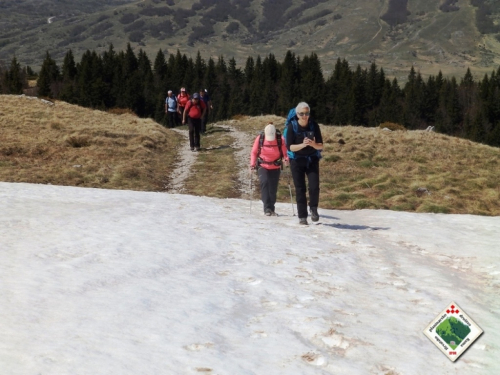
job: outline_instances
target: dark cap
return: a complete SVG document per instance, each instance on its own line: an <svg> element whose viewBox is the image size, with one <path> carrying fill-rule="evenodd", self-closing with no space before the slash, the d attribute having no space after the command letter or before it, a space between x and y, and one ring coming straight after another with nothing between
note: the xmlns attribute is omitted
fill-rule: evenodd
<svg viewBox="0 0 500 375"><path fill-rule="evenodd" d="M199 99L199 94L198 93L194 93L192 97L194 99Z"/></svg>

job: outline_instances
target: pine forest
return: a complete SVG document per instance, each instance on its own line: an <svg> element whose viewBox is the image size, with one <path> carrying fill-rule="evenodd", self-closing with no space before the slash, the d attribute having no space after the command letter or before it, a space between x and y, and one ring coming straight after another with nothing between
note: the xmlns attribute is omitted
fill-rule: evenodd
<svg viewBox="0 0 500 375"><path fill-rule="evenodd" d="M112 45L101 55L87 49L80 62L76 62L72 50L67 52L60 68L47 52L38 75L28 66L23 68L14 56L9 66L0 66L0 94L21 94L29 91L28 80L36 77L37 81L34 93L40 97L57 99L82 106L102 110L117 108L129 109L141 117L149 117L166 126L164 104L168 89L176 93L185 86L189 94L206 88L214 104L214 110L210 115L212 121L228 119L238 115L274 114L284 116L301 100L308 103L316 120L326 125L351 125L374 127L384 123L398 124L409 130L424 129L431 125L438 132L494 146L500 146L500 68L476 82L468 69L461 78L447 78L440 74L425 79L412 68L404 85L385 76L384 69L374 63L367 69L351 67L347 60L338 59L330 76L325 77L317 55L298 56L289 50L281 63L271 54L264 57L248 57L244 67L237 67L234 57L228 60L223 56L205 61L198 52L194 60L178 52L167 56L159 49L153 63L142 49L136 54L128 44L126 51L115 51Z"/></svg>

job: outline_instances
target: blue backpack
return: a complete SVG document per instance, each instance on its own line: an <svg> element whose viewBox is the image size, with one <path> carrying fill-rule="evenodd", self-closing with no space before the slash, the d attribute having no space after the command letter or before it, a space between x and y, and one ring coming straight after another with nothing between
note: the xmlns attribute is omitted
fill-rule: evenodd
<svg viewBox="0 0 500 375"><path fill-rule="evenodd" d="M288 125L292 123L293 131L297 134L299 131L299 126L296 115L296 110L297 109L293 108L289 111L285 125L285 128L283 132L283 136L285 140L285 144L286 144ZM290 151L287 146L287 154L289 159L295 159L299 157L307 157L305 156L297 156L295 152ZM310 120L308 126L308 131L314 131L314 123ZM316 156L320 160L322 156L321 154L321 150L316 150L316 153L309 156Z"/></svg>

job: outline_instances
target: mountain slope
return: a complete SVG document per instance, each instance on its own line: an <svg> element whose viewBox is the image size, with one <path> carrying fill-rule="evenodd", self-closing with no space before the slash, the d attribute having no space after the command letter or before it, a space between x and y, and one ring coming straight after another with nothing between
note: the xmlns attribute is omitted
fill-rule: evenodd
<svg viewBox="0 0 500 375"><path fill-rule="evenodd" d="M500 32L500 27L496 25L500 16L500 4L487 0L429 0L407 1L383 0L378 1L346 0L283 0L277 1L237 0L176 0L110 1L99 2L88 0L72 4L67 1L42 0L42 6L35 7L32 0L19 2L8 1L0 6L2 13L0 27L0 59L9 60L14 54L25 64L39 66L47 49L59 62L70 47L77 57L87 49L102 51L112 42L117 50L124 49L129 41L135 49L142 48L152 57L160 48L169 52L179 51L193 55L199 50L204 57L221 55L234 56L239 64L243 64L247 56L274 54L281 58L288 48L300 56L314 52L319 55L327 75L337 57L346 58L350 63L366 65L373 61L385 69L389 75L404 78L412 65L425 74L436 74L440 69L445 74L463 75L468 66L478 76L491 71L500 61L500 43L497 38Z"/></svg>

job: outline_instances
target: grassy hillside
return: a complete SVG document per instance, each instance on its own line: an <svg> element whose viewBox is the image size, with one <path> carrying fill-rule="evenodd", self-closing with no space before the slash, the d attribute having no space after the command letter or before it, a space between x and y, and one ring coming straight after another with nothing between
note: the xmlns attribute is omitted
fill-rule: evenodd
<svg viewBox="0 0 500 375"><path fill-rule="evenodd" d="M500 149L482 145L470 141L425 131L389 131L378 128L322 126L325 147L321 164L321 183L320 208L343 209L388 209L401 211L493 215L500 215ZM181 157L179 146L186 142L177 132L162 127L149 119L140 119L130 114L114 114L91 110L61 102L50 105L34 98L0 95L0 181L46 183L62 185L153 191L165 191L173 171ZM191 173L185 182L185 193L223 198L249 198L240 191L239 170L235 162L237 152L231 132L216 125L230 125L240 132L255 136L271 121L282 130L285 118L274 116L241 117L212 125L202 140L202 149L191 168ZM282 202L290 202L286 170L281 180L278 199ZM257 201L258 193L255 189L253 198Z"/></svg>
<svg viewBox="0 0 500 375"><path fill-rule="evenodd" d="M86 0L77 2L46 0L2 1L0 29L0 58L9 61L14 54L23 63L38 68L47 50L59 62L70 47L78 59L85 50L105 51L112 42L117 50L123 50L129 41L135 50L142 48L153 59L159 48L172 54L178 50L192 56L199 50L204 58L221 55L232 57L242 66L248 56L275 54L280 60L288 48L300 56L316 52L327 75L338 57L345 58L351 63L367 66L372 62L385 69L387 74L404 81L412 65L423 74L436 74L441 69L445 75L463 76L468 66L478 78L497 67L500 60L500 3L489 0L419 0L415 1L385 0L376 1L354 0L182 0L102 1Z"/></svg>
<svg viewBox="0 0 500 375"><path fill-rule="evenodd" d="M61 102L50 105L39 100L22 97L1 95L0 100L0 180L11 182L25 182L103 188L160 191L168 184L169 173L175 160L178 135L164 128L151 120L138 118L134 115L125 113L120 115L91 110Z"/></svg>
<svg viewBox="0 0 500 375"><path fill-rule="evenodd" d="M325 145L320 166L321 182L320 207L336 209L388 209L401 211L493 215L500 215L500 149L475 143L470 141L431 132L419 131L388 131L377 128L368 128L348 126L343 127L322 125L321 129ZM256 134L265 126L266 121L273 121L278 128L283 128L284 119L274 116L265 116L239 120L232 125L238 128ZM291 201L285 176L280 187L280 200L284 202ZM421 193L417 192L419 188L426 189Z"/></svg>

